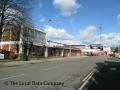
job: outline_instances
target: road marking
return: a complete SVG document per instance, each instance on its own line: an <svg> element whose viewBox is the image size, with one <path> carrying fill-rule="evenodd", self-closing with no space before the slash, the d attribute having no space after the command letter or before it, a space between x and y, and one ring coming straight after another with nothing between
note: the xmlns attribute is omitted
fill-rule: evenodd
<svg viewBox="0 0 120 90"><path fill-rule="evenodd" d="M85 81L96 71L93 69L82 81L84 82Z"/></svg>
<svg viewBox="0 0 120 90"><path fill-rule="evenodd" d="M53 66L55 67L45 68L47 69L41 69L45 71L46 71L54 69L58 67L59 66Z"/></svg>
<svg viewBox="0 0 120 90"><path fill-rule="evenodd" d="M85 86L88 82L93 76L95 71L95 69L94 69L82 80L83 82L83 83L79 89L77 90L83 90Z"/></svg>
<svg viewBox="0 0 120 90"><path fill-rule="evenodd" d="M18 74L20 75L12 76L0 79L0 81L6 80L12 78L24 76L26 74Z"/></svg>
<svg viewBox="0 0 120 90"><path fill-rule="evenodd" d="M83 90L83 89L90 79L92 78L93 74L90 74L92 75L88 77L88 78L82 85L78 90Z"/></svg>

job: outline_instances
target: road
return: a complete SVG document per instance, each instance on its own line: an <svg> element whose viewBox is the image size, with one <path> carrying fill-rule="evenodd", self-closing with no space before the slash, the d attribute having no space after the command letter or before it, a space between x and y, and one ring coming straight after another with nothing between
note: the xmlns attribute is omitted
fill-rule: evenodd
<svg viewBox="0 0 120 90"><path fill-rule="evenodd" d="M0 90L76 90L79 86L81 81L92 69L92 68L96 66L96 63L99 63L104 61L102 57L102 59L98 57L86 57L82 58L78 57L70 57L72 58L67 58L63 60L59 60L50 62L41 63L33 64L29 64L21 66L0 68Z"/></svg>

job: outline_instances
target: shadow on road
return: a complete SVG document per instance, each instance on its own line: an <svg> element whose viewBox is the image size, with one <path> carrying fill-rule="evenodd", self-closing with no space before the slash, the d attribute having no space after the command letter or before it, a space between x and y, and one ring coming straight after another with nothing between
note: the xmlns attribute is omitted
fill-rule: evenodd
<svg viewBox="0 0 120 90"><path fill-rule="evenodd" d="M89 84L87 90L120 90L120 62L110 61L106 61L103 63L96 63L97 67L96 68L97 71L96 72L93 76L92 79L89 80Z"/></svg>

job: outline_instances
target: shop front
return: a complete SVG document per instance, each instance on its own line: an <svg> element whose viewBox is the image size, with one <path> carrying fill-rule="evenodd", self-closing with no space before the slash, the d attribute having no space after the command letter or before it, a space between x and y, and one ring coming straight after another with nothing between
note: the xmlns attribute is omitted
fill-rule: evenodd
<svg viewBox="0 0 120 90"><path fill-rule="evenodd" d="M71 56L80 56L81 54L81 50L73 49L69 50L71 49L64 49L64 57Z"/></svg>
<svg viewBox="0 0 120 90"><path fill-rule="evenodd" d="M45 53L45 48L46 47L42 46L33 45L29 50L29 58L41 58L45 56L44 53L45 55L44 51Z"/></svg>
<svg viewBox="0 0 120 90"><path fill-rule="evenodd" d="M65 45L64 48L64 55L65 57L70 56L81 56L81 54L80 45L70 45L72 46L68 45Z"/></svg>
<svg viewBox="0 0 120 90"><path fill-rule="evenodd" d="M48 44L48 58L53 57L62 57L63 55L63 50L64 52L63 48L63 44L51 41L49 41Z"/></svg>
<svg viewBox="0 0 120 90"><path fill-rule="evenodd" d="M61 57L62 52L62 48L49 47L48 50L48 57Z"/></svg>

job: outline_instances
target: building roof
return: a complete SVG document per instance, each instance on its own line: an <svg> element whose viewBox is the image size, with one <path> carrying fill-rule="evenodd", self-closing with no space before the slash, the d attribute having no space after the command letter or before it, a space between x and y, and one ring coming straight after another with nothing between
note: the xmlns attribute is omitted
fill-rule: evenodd
<svg viewBox="0 0 120 90"><path fill-rule="evenodd" d="M45 33L46 33L44 30L44 29L33 28L35 29L33 30L39 31Z"/></svg>

